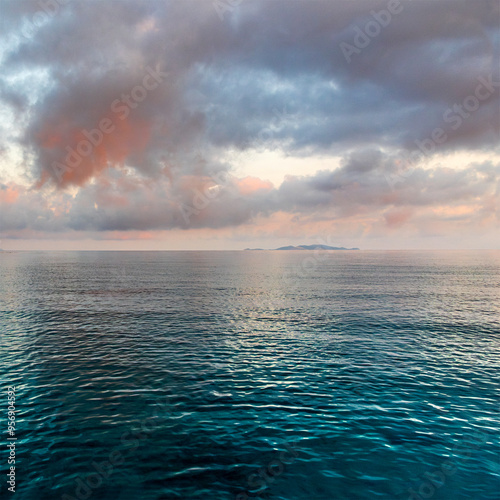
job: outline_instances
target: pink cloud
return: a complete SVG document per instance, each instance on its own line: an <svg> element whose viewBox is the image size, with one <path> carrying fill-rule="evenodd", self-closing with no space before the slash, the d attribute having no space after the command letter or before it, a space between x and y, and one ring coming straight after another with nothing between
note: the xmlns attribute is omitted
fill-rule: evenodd
<svg viewBox="0 0 500 500"><path fill-rule="evenodd" d="M254 177L248 176L237 181L238 188L241 195L246 196L250 195L258 191L270 191L274 188L273 184L269 181L264 180Z"/></svg>

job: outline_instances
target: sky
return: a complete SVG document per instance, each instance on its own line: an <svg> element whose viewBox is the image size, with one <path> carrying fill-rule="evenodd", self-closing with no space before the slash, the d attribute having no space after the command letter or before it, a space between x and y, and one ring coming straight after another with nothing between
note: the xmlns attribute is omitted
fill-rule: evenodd
<svg viewBox="0 0 500 500"><path fill-rule="evenodd" d="M500 246L500 2L496 0L145 0L0 0L0 248L7 250L224 250L318 243L366 249L492 249Z"/></svg>

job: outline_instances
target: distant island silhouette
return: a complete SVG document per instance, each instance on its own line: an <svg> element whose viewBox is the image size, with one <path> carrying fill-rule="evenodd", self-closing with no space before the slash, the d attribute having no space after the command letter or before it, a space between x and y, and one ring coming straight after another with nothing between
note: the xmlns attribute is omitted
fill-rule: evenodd
<svg viewBox="0 0 500 500"><path fill-rule="evenodd" d="M313 245L305 245L293 246L291 245L277 248L271 250L331 250L359 250L359 248L334 247L326 245L318 244ZM265 249L259 248L246 248L245 251L261 251Z"/></svg>

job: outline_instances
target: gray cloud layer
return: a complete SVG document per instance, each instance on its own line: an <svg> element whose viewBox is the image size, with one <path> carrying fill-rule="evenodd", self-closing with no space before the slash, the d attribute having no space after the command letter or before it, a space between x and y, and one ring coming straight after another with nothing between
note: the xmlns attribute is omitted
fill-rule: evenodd
<svg viewBox="0 0 500 500"><path fill-rule="evenodd" d="M499 152L499 10L497 1L482 0L402 1L397 12L362 49L355 42L381 10L388 10L389 1L317 1L309 2L244 0L233 8L227 1L222 20L211 1L182 1L6 1L0 3L2 41L0 101L14 113L17 133L0 128L4 148L15 136L26 155L25 167L38 188L25 193L4 210L4 229L65 230L114 230L233 226L272 212L326 213L334 218L388 206L432 206L438 203L459 203L493 194L498 181L498 164L473 165L456 172L442 167L423 171L415 161L408 173L397 164L423 140L430 154L462 151ZM337 170L286 180L281 187L256 189L246 194L236 178L226 182L212 202L186 220L182 207L193 207L193 190L203 188L214 174L232 170L220 157L229 148L245 151L253 147L276 149L292 155L327 154L344 156L344 164ZM53 164L67 164L68 147L75 151L86 138L82 131L96 129L104 118L111 121L112 129L77 166L60 171ZM81 187L75 199L61 192L57 201L70 207L59 212L45 208L48 188ZM129 97L152 71L159 83L139 101ZM438 128L445 140L429 142ZM202 151L203 162L191 161L196 151ZM356 48L346 59L344 43Z"/></svg>
<svg viewBox="0 0 500 500"><path fill-rule="evenodd" d="M313 220L326 217L332 220L369 214L386 214L388 225L398 225L403 215L407 215L426 207L446 207L450 211L465 204L480 207L474 217L478 221L485 215L491 216L496 210L495 204L500 192L500 164L474 164L465 169L457 170L441 167L430 170L414 168L399 189L391 189L385 177L393 161L379 150L361 150L344 159L342 167L333 171L321 171L312 176L288 177L279 188L265 186L248 194L243 194L236 178L229 176L212 193L215 183L207 177L195 187L185 188L183 178L153 182L147 179L117 173L81 189L74 199L67 195L62 195L54 208L38 190L27 190L21 193L18 202L5 206L2 224L5 230L62 231L68 229L79 231L155 230L169 228L222 227L246 223L260 215L267 215L281 210L294 214L306 215ZM454 220L470 218L470 214L453 214ZM8 186L0 186L0 195Z"/></svg>

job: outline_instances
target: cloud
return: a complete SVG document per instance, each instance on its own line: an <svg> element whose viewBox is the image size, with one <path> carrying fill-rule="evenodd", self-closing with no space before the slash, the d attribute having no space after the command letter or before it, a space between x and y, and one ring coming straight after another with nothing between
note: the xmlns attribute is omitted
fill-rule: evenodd
<svg viewBox="0 0 500 500"><path fill-rule="evenodd" d="M254 223L260 218L279 213L286 213L310 220L358 219L367 215L391 229L399 227L411 220L433 215L435 221L476 224L485 219L495 224L499 222L496 200L500 191L500 164L472 164L460 170L441 167L430 169L416 168L399 188L393 190L383 177L392 159L378 150L363 150L345 157L339 169L319 172L309 176L288 176L279 188L256 178L238 178L228 174L218 183L213 178L190 175L180 175L172 180L164 177L156 181L124 171L114 171L107 176L99 176L93 183L79 189L74 198L62 191L50 193L14 185L1 185L0 199L5 205L2 215L2 227L5 232L13 234L24 229L43 231L145 231L173 229L222 228Z"/></svg>
<svg viewBox="0 0 500 500"><path fill-rule="evenodd" d="M408 154L416 151L432 164L434 156L469 152L499 154L500 76L498 72L500 10L496 1L402 2L400 11L347 60L341 44L355 44L355 37L389 5L387 1L330 2L244 1L219 17L211 2L153 0L143 3L130 0L107 2L47 0L2 3L0 100L7 125L0 129L0 151L14 144L22 153L23 173L32 180L31 187L16 185L4 174L2 228L7 233L28 229L48 231L148 231L175 228L218 228L242 225L278 213L335 219L366 216L369 212L389 228L400 228L418 219L426 211L447 205L457 217L473 218L468 212L453 212L463 205L473 206L487 218L496 207L498 164L463 165L458 171L442 166L424 168L421 161L413 161L408 171L400 169ZM291 156L329 155L342 158L340 168L287 177L280 187L252 175L238 176L226 153L230 150L245 155L257 150L275 150ZM440 143L433 140L436 128L442 130ZM216 186L216 176L224 176L226 183ZM422 142L430 150L420 154ZM482 98L474 100L479 85ZM445 212L433 213L441 221Z"/></svg>

